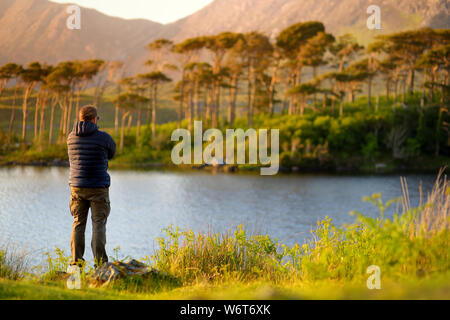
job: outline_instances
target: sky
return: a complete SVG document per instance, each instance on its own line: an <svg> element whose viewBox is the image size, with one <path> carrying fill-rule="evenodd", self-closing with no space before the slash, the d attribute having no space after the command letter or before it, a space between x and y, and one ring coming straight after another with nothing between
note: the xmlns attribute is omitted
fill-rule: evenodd
<svg viewBox="0 0 450 320"><path fill-rule="evenodd" d="M202 8L214 0L51 0L52 2L77 4L83 7L92 8L108 15L129 19L142 18L162 23L170 23L193 13Z"/></svg>

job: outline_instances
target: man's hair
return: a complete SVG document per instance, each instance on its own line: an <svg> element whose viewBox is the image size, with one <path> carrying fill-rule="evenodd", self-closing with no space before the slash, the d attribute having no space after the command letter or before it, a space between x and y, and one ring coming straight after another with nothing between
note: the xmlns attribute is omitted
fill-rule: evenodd
<svg viewBox="0 0 450 320"><path fill-rule="evenodd" d="M79 117L80 121L90 121L94 120L97 116L97 109L95 106L91 105L86 105L82 107L79 112Z"/></svg>

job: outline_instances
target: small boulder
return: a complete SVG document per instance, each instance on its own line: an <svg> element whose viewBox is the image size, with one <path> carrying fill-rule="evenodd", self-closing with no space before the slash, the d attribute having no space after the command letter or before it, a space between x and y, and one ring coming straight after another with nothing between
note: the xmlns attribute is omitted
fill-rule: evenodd
<svg viewBox="0 0 450 320"><path fill-rule="evenodd" d="M127 262L118 261L105 263L94 271L89 277L92 286L96 287L102 285L100 286L105 286L115 280L129 276L145 276L149 274L157 274L157 271L138 261L134 259Z"/></svg>

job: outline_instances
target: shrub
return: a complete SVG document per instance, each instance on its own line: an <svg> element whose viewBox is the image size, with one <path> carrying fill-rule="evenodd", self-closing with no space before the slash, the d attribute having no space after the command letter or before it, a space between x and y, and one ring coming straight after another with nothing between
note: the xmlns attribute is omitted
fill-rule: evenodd
<svg viewBox="0 0 450 320"><path fill-rule="evenodd" d="M196 233L190 230L186 231L171 227L165 230L166 237L158 238L159 248L153 257L155 267L179 278L185 283L200 281L219 281L234 280L245 281L261 279L274 282L285 280L292 281L296 279L311 281L322 279L330 279L350 281L356 279L362 280L367 278L366 270L369 265L379 265L384 277L395 279L412 279L447 272L450 268L450 261L448 246L450 242L449 221L450 201L449 194L450 186L446 178L438 178L436 185L425 203L416 208L411 208L405 186L403 198L383 202L380 193L362 199L372 203L379 208L380 214L377 218L368 217L358 212L352 212L356 217L355 223L341 227L336 227L328 217L318 222L316 227L312 232L313 239L302 245L296 244L292 246L280 245L277 240L265 235L248 235L241 226L224 234L210 233ZM402 203L402 213L397 213L390 219L384 216L387 209L395 203Z"/></svg>
<svg viewBox="0 0 450 320"><path fill-rule="evenodd" d="M1 247L0 250L0 278L4 278L14 280L22 279L25 275L28 270L29 264L29 256L26 251L20 250L8 244Z"/></svg>

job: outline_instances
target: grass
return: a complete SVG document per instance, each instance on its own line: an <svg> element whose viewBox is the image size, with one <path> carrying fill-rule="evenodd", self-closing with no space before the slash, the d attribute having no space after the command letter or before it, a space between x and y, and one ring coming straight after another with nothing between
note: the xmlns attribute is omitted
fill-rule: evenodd
<svg viewBox="0 0 450 320"><path fill-rule="evenodd" d="M434 274L442 274L450 270L449 244L450 240L448 212L450 208L449 187L446 177L440 176L427 199L423 199L418 208L411 208L406 185L401 199L393 199L385 203L381 200L381 193L363 199L371 202L379 208L381 215L377 218L370 218L358 212L352 212L356 217L356 223L340 227L335 226L329 217L318 222L313 234L313 240L302 245L297 244L291 247L280 244L266 235L249 235L239 226L233 233L221 234L196 234L191 231L182 231L172 228L165 229L166 237L159 239L159 249L152 259L157 269L173 274L184 282L213 282L225 280L248 282L261 280L277 283L293 280L312 281L329 279L351 281L362 281L367 278L366 268L371 265L378 265L384 274L389 275L393 280L412 279L428 276ZM384 217L384 212L395 203L401 204L402 210L391 219Z"/></svg>
<svg viewBox="0 0 450 320"><path fill-rule="evenodd" d="M17 281L1 279L0 282L0 295L1 299L20 299L35 300L39 299L50 300L68 299L77 300L120 299L136 299L135 295L121 293L116 291L88 289L78 290L69 290L60 283L55 282L53 283L41 283L34 281Z"/></svg>
<svg viewBox="0 0 450 320"><path fill-rule="evenodd" d="M7 242L5 243L0 251L0 279L5 278L14 280L18 280L23 279L25 274L29 268L29 256L25 250L21 250Z"/></svg>
<svg viewBox="0 0 450 320"><path fill-rule="evenodd" d="M420 279L408 282L399 283L391 280L383 280L382 290L368 290L365 286L365 282L351 284L335 281L319 281L308 283L298 281L275 284L268 282L257 281L248 283L236 282L222 282L221 284L213 285L207 283L184 286L177 288L155 292L131 292L124 290L120 291L112 288L83 288L79 290L68 290L63 283L53 282L41 283L33 281L17 281L0 279L0 299L59 300L105 300L126 299L139 300L143 299L166 300L201 299L234 299L238 300L295 299L450 299L450 275L442 275L431 279Z"/></svg>
<svg viewBox="0 0 450 320"><path fill-rule="evenodd" d="M65 280L58 279L58 271L66 271L68 258L61 250L48 254L48 265L44 274L29 273L15 256L3 249L3 257L9 254L10 260L0 259L0 270L9 270L0 274L0 298L5 299L317 299L450 299L450 234L449 230L450 186L446 176L439 174L432 192L422 196L418 207L411 208L406 181L402 179L403 197L383 202L380 193L362 199L377 205L381 214L376 218L368 217L358 212L351 212L357 218L354 223L340 227L335 226L329 218L319 221L312 233L314 239L301 245L286 246L266 235L249 235L241 226L222 234L210 232L201 233L170 227L165 230L165 236L158 239L159 246L155 254L142 260L160 272L156 275L145 277L135 276L116 281L106 287L90 288L86 285L80 290L65 289ZM376 264L380 269L381 290L369 290L366 285L369 276L367 268ZM390 219L383 215L390 206L397 206L396 214ZM82 279L86 280L86 273L82 273Z"/></svg>

